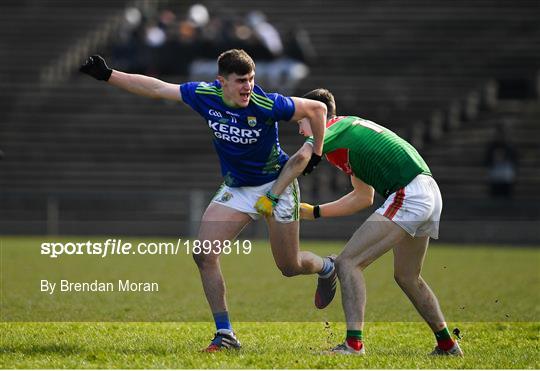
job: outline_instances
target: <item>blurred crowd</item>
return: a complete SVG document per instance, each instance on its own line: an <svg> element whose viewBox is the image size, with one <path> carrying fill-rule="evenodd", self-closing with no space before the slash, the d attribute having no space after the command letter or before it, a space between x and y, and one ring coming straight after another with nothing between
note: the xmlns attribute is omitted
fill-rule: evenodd
<svg viewBox="0 0 540 371"><path fill-rule="evenodd" d="M190 80L196 81L200 80L209 81L214 79L217 73L215 60L222 51L233 48L245 49L254 59L257 65L257 80L265 83L265 88L273 90L279 87L281 93L289 93L297 83L306 77L310 71L308 67L315 57L315 52L307 31L295 25L283 35L267 18L263 12L255 10L244 15L238 14L211 14L203 4L193 4L185 14L176 14L172 9L164 9L155 14L133 7L126 10L121 30L112 50L112 55L116 68L129 72L150 75L177 75L188 76Z"/></svg>
<svg viewBox="0 0 540 371"><path fill-rule="evenodd" d="M514 186L516 182L519 159L519 155L517 150L510 140L511 134L512 120L505 119L496 125L496 130L493 139L487 145L485 156L485 164L488 168L488 176L490 188L490 195L494 198L504 198L508 199L512 197L514 192Z"/></svg>

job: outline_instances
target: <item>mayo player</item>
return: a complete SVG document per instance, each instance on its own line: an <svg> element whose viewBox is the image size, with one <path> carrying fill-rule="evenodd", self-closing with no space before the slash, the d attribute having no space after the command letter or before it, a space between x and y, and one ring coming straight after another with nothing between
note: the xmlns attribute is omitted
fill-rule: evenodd
<svg viewBox="0 0 540 371"><path fill-rule="evenodd" d="M428 166L413 146L388 129L373 122L354 116L336 116L336 107L333 95L327 89L317 89L307 93L304 97L325 103L328 110L328 119L323 151L328 161L350 176L353 190L337 200L320 205L301 204L301 219L325 218L351 215L372 205L375 191L387 200L382 204L353 235L335 261L337 274L341 285L342 303L345 314L347 329L345 341L331 350L335 354L364 355L363 333L366 292L363 271L370 264L388 251L393 249L394 259L394 276L396 281L434 333L437 344L431 355L463 356L459 344L451 338L437 298L420 274L430 238L438 238L442 201L441 194ZM283 188L300 174L306 162L295 158L304 151L310 152L311 137L285 167L270 191L279 195ZM272 214L272 205L263 194L256 204L256 208L263 214ZM299 133L308 137L312 135L308 119L299 120Z"/></svg>
<svg viewBox="0 0 540 371"><path fill-rule="evenodd" d="M99 55L90 56L80 68L81 72L137 95L183 102L199 113L204 118L213 138L213 142L220 161L224 182L205 211L198 234L198 241L231 241L253 220L260 217L253 205L261 195L266 195L275 207L274 215L266 218L273 257L277 266L285 276L319 273L319 285L316 295L316 304L320 309L330 302L335 292L336 276L332 259L320 257L310 252L299 250L299 189L296 181L284 188L279 197L268 192L288 159L279 144L277 122L282 121L297 121L305 117L309 120L314 139L312 151L305 157L304 172L309 173L320 162L326 117L326 107L322 102L295 97L286 97L276 93L267 93L255 84L255 64L249 55L242 50L231 49L218 56L218 77L214 82L188 82L180 85L168 83L154 78L110 69ZM205 294L213 314L217 330L214 338L206 350L237 349L241 346L232 329L225 297L225 285L219 262L219 254L193 254L199 270Z"/></svg>

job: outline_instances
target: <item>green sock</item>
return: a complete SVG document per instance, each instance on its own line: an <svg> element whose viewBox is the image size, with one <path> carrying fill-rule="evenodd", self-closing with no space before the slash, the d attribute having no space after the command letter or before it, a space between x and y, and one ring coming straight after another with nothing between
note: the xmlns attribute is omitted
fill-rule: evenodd
<svg viewBox="0 0 540 371"><path fill-rule="evenodd" d="M447 327L444 328L444 329L434 333L437 340L438 341L450 340L452 339Z"/></svg>
<svg viewBox="0 0 540 371"><path fill-rule="evenodd" d="M362 340L362 330L347 330L346 337L347 338L353 338L358 340Z"/></svg>

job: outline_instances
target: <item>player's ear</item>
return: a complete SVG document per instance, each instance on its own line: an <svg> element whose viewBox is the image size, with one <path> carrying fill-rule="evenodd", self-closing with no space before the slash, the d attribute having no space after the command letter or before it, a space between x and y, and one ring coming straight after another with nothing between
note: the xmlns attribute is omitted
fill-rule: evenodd
<svg viewBox="0 0 540 371"><path fill-rule="evenodd" d="M220 84L223 86L224 83L226 79L221 75L217 75L217 78Z"/></svg>

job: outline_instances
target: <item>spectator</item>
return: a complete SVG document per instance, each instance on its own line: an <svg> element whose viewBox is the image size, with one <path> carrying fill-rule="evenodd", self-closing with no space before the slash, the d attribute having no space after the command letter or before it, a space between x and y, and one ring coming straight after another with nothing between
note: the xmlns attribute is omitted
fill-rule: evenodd
<svg viewBox="0 0 540 371"><path fill-rule="evenodd" d="M266 17L261 11L252 11L247 16L247 22L254 31L255 34L262 44L269 52L272 59L278 58L282 56L284 49L280 34L274 26L267 22Z"/></svg>
<svg viewBox="0 0 540 371"><path fill-rule="evenodd" d="M490 193L493 198L511 198L513 193L517 170L518 162L518 158L516 150L508 140L508 121L498 124L495 135L494 140L487 144L485 163L489 170Z"/></svg>
<svg viewBox="0 0 540 371"><path fill-rule="evenodd" d="M237 48L243 49L257 60L257 78L272 89L282 91L287 94L292 94L297 85L310 73L306 63L312 62L315 54L306 31L300 28L295 28L284 41L275 26L269 23L265 14L259 11L252 11L244 17L234 14L211 15L209 11L204 5L194 3L183 17L177 16L172 10L164 9L158 15L144 13L134 7L127 10L118 42L112 49L113 59L128 72L155 76L162 75L188 75L191 80L203 81L214 79L217 73L214 57L216 52Z"/></svg>
<svg viewBox="0 0 540 371"><path fill-rule="evenodd" d="M308 32L303 28L297 25L295 25L294 29L290 29L285 40L285 54L292 58L307 64L309 65L315 62L316 56L316 52L314 47L312 43Z"/></svg>

